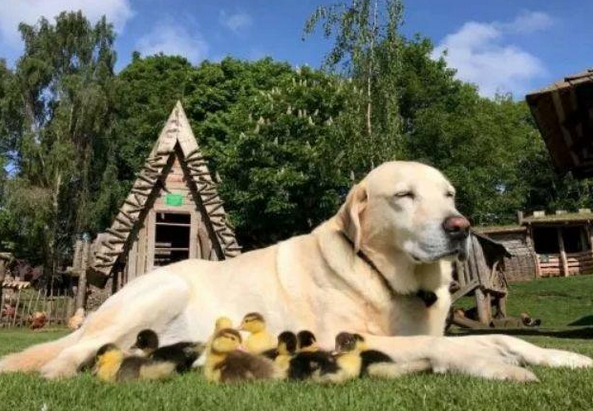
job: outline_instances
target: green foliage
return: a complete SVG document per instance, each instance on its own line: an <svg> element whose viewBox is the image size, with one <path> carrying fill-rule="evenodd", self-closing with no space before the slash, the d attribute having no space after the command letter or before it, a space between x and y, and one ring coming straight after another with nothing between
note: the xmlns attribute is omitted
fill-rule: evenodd
<svg viewBox="0 0 593 411"><path fill-rule="evenodd" d="M8 230L16 241L15 247L33 262L41 262L52 271L59 265L60 256L71 247L73 233L88 229L92 212L92 197L95 192L96 182L92 177L94 172L104 167L106 156L104 136L110 125L111 117L108 90L112 81L115 56L113 49L114 36L111 26L103 18L94 27L79 13L61 13L52 24L43 18L34 26L23 24L19 26L24 43L24 53L18 61L9 87L8 98L3 99L0 124L8 131L9 138L3 153L11 156L16 176L6 187L6 197L2 204L5 221L11 222L2 229ZM21 102L18 110L13 109L15 98Z"/></svg>
<svg viewBox="0 0 593 411"><path fill-rule="evenodd" d="M403 15L403 5L401 0L353 0L347 3L339 3L327 6L319 6L305 23L304 34L309 36L318 24L322 26L325 38L333 38L333 46L326 56L323 64L326 69L333 70L341 64L342 68L341 74L350 77L358 88L365 91L353 102L350 128L358 129L359 133L366 129L365 148L367 152L366 161L368 169L388 159L400 158L403 154L403 142L401 136L401 121L397 104L398 91L394 82L401 70L401 38L398 33Z"/></svg>
<svg viewBox="0 0 593 411"><path fill-rule="evenodd" d="M221 176L220 191L242 244L249 248L264 245L295 234L305 232L334 212L347 188L350 170L363 156L355 143L356 135L341 136L339 143L336 135L344 131L335 125L341 122L348 105L356 96L353 86L339 78L308 68L295 70L288 65L267 59L251 63L228 58L218 63L204 62L200 67L192 68L184 61L174 57L157 56L144 59L137 58L118 77L118 93L123 96L114 129L115 138L127 137L119 142L119 178L131 183L134 172L146 157L175 99L182 98L187 113L204 152L208 157L211 170Z"/></svg>
<svg viewBox="0 0 593 411"><path fill-rule="evenodd" d="M217 63L206 61L194 68L184 57L159 55L143 58L135 52L131 63L115 76L113 69L115 58L112 27L103 19L93 26L79 13L61 14L53 24L42 18L36 26L20 25L25 45L23 54L12 71L0 60L0 247L14 249L19 256L53 269L68 257L74 236L84 231L101 232L108 227L176 101L181 99L212 171L221 178L219 189L243 247L250 249L306 232L336 211L351 184L381 162L396 159L421 160L442 169L457 187L459 208L477 224L506 223L514 220L516 210L591 207L593 190L590 183L556 175L550 165L548 155L525 104L502 95L493 100L481 98L473 86L458 81L443 59L434 59L432 42L419 35L409 40L399 34L403 8L399 0L365 0L319 8L305 26L308 33L321 23L325 36L335 41L325 63L326 71L295 67L268 59L250 62L227 58Z"/></svg>
<svg viewBox="0 0 593 411"><path fill-rule="evenodd" d="M256 90L238 97L234 102L227 101L228 109L209 113L200 126L203 143L210 158L212 166L222 178L220 186L221 195L227 203L241 241L250 246L268 244L298 233L306 232L333 213L341 201L340 194L346 190L348 170L341 168L346 164L341 158L349 154L350 147L339 147L334 144L336 129L333 119L339 120L352 88L339 79L308 68L296 70L265 60L254 64L256 72L268 70L269 88ZM230 79L221 79L213 88L223 87L235 76L229 72ZM206 93L198 89L199 96L219 94L213 90ZM238 63L228 60L222 62L221 68ZM190 104L191 113L202 110ZM209 105L211 101L205 100L200 105Z"/></svg>
<svg viewBox="0 0 593 411"><path fill-rule="evenodd" d="M119 73L112 89L115 118L110 136L115 147L116 165L118 172L118 178L131 182L151 150L168 116L176 101L183 98L188 83L188 79L193 69L190 64L184 57L156 55L152 57L142 58L136 56L131 63Z"/></svg>

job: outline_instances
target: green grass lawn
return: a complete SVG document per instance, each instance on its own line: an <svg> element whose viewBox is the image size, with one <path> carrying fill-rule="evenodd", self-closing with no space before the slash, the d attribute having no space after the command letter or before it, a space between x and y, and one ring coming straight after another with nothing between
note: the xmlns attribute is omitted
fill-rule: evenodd
<svg viewBox="0 0 593 411"><path fill-rule="evenodd" d="M504 410L593 410L593 370L581 370L549 369L537 367L533 369L542 381L537 384L520 384L487 381L456 375L418 375L391 381L358 380L339 386L326 387L308 383L257 383L232 386L217 386L209 384L196 372L165 382L137 383L114 385L100 383L87 374L65 381L45 381L32 375L7 375L0 377L0 410L112 410L256 410L310 410L314 409L335 410ZM569 324L576 324L591 330L593 310L593 277L560 278L513 285L509 302L509 312L513 315L525 310L542 319L553 331L574 329ZM0 355L17 350L37 342L49 340L65 334L61 331L32 332L0 330ZM593 339L576 339L549 337L544 335L524 337L542 346L567 349L593 356Z"/></svg>

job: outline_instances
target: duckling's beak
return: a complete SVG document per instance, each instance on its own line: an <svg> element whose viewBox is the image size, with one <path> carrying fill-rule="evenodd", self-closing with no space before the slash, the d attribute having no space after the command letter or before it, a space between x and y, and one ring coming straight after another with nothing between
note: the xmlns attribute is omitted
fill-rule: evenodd
<svg viewBox="0 0 593 411"><path fill-rule="evenodd" d="M242 344L238 346L237 350L243 352L248 352L247 348Z"/></svg>
<svg viewBox="0 0 593 411"><path fill-rule="evenodd" d="M237 329L237 330L242 331L246 331L245 326L244 322L243 324L242 322Z"/></svg>

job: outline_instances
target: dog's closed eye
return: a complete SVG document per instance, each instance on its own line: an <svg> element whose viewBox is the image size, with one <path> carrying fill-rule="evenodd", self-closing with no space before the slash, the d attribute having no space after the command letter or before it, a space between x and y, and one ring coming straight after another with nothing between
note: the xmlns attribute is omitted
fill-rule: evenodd
<svg viewBox="0 0 593 411"><path fill-rule="evenodd" d="M415 197L415 195L413 191L409 190L403 190L395 193L394 196L397 198L409 198L414 199Z"/></svg>

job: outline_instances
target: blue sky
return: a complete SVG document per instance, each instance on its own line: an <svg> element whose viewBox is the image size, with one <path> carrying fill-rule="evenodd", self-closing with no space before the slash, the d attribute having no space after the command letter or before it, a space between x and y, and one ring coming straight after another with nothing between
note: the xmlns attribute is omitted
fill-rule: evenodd
<svg viewBox="0 0 593 411"><path fill-rule="evenodd" d="M83 10L93 21L104 13L115 24L117 31L118 69L128 63L133 49L148 55L160 51L169 54L180 54L197 64L203 59L218 60L227 55L243 58L254 59L269 55L278 60L285 60L295 65L309 65L318 67L330 44L317 34L305 42L301 41L303 22L319 3L334 3L320 0L74 0L0 0L0 56L13 63L22 47L16 28L19 21L34 22L42 15L50 18L62 10ZM421 33L431 38L437 47L436 54L447 49L449 64L458 69L459 78L479 84L481 95L490 96L497 92L513 92L518 99L528 91L593 66L593 1L589 0L407 0L403 32L409 35Z"/></svg>

